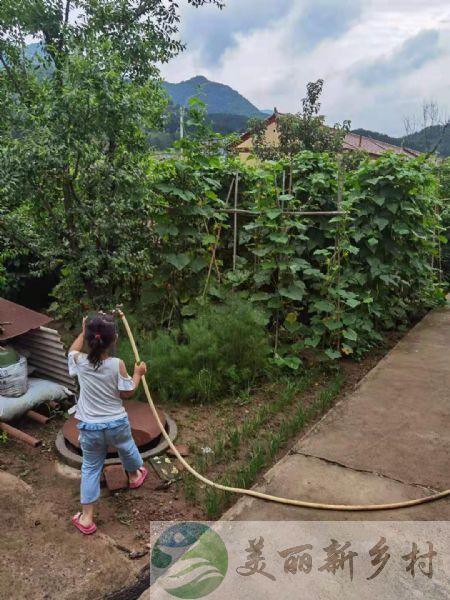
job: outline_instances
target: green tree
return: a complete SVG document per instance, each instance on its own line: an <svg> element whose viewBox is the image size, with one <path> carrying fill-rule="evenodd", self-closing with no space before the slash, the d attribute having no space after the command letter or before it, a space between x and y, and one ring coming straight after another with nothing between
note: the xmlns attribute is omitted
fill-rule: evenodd
<svg viewBox="0 0 450 600"><path fill-rule="evenodd" d="M342 147L342 141L350 127L350 122L345 120L342 125L336 124L333 128L325 125L325 117L320 114L321 106L320 99L323 89L324 81L320 79L315 82L308 82L306 97L302 99L301 110L295 114L278 114L277 119L277 127L279 138L277 143L272 143L266 139L266 123L257 119L252 120L251 125L253 136L253 150L255 155L262 160L285 158L290 158L302 151L307 150L315 152L338 152Z"/></svg>
<svg viewBox="0 0 450 600"><path fill-rule="evenodd" d="M150 275L152 265L148 226L153 195L147 179L149 148L145 131L159 125L166 101L156 63L165 63L185 47L176 37L180 18L178 4L170 0L3 0L0 7L0 189L0 260L7 269L13 261L33 257L32 273L59 272L62 278L54 291L61 313L73 314L83 299L94 305L113 302L116 292L137 298L143 280ZM30 37L39 42L37 52L30 56L26 46ZM214 4L222 8L220 0L187 0L192 5Z"/></svg>

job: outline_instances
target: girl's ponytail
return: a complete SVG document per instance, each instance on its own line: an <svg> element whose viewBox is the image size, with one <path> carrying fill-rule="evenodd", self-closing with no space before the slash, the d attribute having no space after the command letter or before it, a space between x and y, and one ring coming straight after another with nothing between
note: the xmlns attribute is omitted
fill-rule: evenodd
<svg viewBox="0 0 450 600"><path fill-rule="evenodd" d="M95 369L98 369L102 363L102 355L109 349L116 339L116 331L114 322L112 318L106 315L96 315L87 321L86 328L86 339L89 350L88 355L88 359Z"/></svg>

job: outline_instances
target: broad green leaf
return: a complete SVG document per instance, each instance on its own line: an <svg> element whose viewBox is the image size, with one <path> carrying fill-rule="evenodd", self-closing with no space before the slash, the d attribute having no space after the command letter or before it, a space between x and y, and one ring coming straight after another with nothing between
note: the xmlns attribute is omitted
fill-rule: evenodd
<svg viewBox="0 0 450 600"><path fill-rule="evenodd" d="M226 298L226 293L223 287L219 287L215 285L210 285L208 289L208 294L211 296L218 298L222 300Z"/></svg>
<svg viewBox="0 0 450 600"><path fill-rule="evenodd" d="M352 308L355 308L361 304L362 303L358 300L354 298L349 298L345 300L345 303Z"/></svg>
<svg viewBox="0 0 450 600"><path fill-rule="evenodd" d="M176 236L179 232L178 228L173 224L171 223L158 223L155 228L156 232L161 236L168 235Z"/></svg>
<svg viewBox="0 0 450 600"><path fill-rule="evenodd" d="M357 341L358 337L357 333L352 329L350 328L348 328L343 331L343 337L349 340L353 341Z"/></svg>
<svg viewBox="0 0 450 600"><path fill-rule="evenodd" d="M318 336L314 336L316 337L309 337L305 338L304 343L305 346L308 347L315 348L320 344L321 338Z"/></svg>
<svg viewBox="0 0 450 600"><path fill-rule="evenodd" d="M326 300L321 300L313 304L313 308L318 311L325 312L331 312L335 310L335 305L332 303Z"/></svg>
<svg viewBox="0 0 450 600"><path fill-rule="evenodd" d="M295 258L290 260L289 264L289 268L294 274L305 269L311 268L311 264L307 261L303 259L299 258Z"/></svg>
<svg viewBox="0 0 450 600"><path fill-rule="evenodd" d="M195 315L197 311L197 310L194 306L190 305L187 305L182 307L181 312L182 316L185 316L190 317Z"/></svg>
<svg viewBox="0 0 450 600"><path fill-rule="evenodd" d="M268 285L270 282L271 277L271 273L269 270L265 271L266 270L259 270L254 274L253 279L255 286L258 287Z"/></svg>
<svg viewBox="0 0 450 600"><path fill-rule="evenodd" d="M342 328L343 324L341 320L328 319L324 319L324 323L327 328L331 331L335 331L341 328Z"/></svg>
<svg viewBox="0 0 450 600"><path fill-rule="evenodd" d="M385 218L381 217L376 217L374 220L380 230L380 231L384 230L387 225L389 224L389 220Z"/></svg>
<svg viewBox="0 0 450 600"><path fill-rule="evenodd" d="M275 260L265 260L260 263L260 267L261 269L271 271L277 267L277 264Z"/></svg>
<svg viewBox="0 0 450 600"><path fill-rule="evenodd" d="M274 359L274 364L280 367L286 367L292 370L298 370L302 362L298 357L294 356L289 356L281 357L277 355Z"/></svg>
<svg viewBox="0 0 450 600"><path fill-rule="evenodd" d="M354 325L357 319L357 316L353 313L347 313L343 315L342 320L345 326L349 326Z"/></svg>
<svg viewBox="0 0 450 600"><path fill-rule="evenodd" d="M384 196L373 196L373 199L375 203L379 206L383 206L385 204L385 200Z"/></svg>
<svg viewBox="0 0 450 600"><path fill-rule="evenodd" d="M359 248L350 244L348 244L345 248L348 252L354 255L356 255L360 252Z"/></svg>
<svg viewBox="0 0 450 600"><path fill-rule="evenodd" d="M267 307L270 309L277 310L283 308L283 304L282 300L278 297L273 296L275 297L270 298L267 303Z"/></svg>
<svg viewBox="0 0 450 600"><path fill-rule="evenodd" d="M320 270L319 269L309 268L308 268L303 271L303 273L307 276L313 276L319 278L323 278L324 276Z"/></svg>
<svg viewBox="0 0 450 600"><path fill-rule="evenodd" d="M263 226L261 223L257 223L256 222L252 223L249 223L243 226L243 229L247 231L250 231L261 228Z"/></svg>
<svg viewBox="0 0 450 600"><path fill-rule="evenodd" d="M251 302L258 302L265 301L269 300L272 296L272 295L266 292L258 292L251 294L250 299Z"/></svg>
<svg viewBox="0 0 450 600"><path fill-rule="evenodd" d="M341 358L341 353L329 348L330 349L325 350L325 353L329 359L334 360Z"/></svg>
<svg viewBox="0 0 450 600"><path fill-rule="evenodd" d="M178 270L180 271L184 269L190 262L191 261L190 257L186 254L168 254L170 255L166 255L166 260L171 264Z"/></svg>
<svg viewBox="0 0 450 600"><path fill-rule="evenodd" d="M217 240L215 235L210 234L204 234L201 239L202 243L204 246L208 246L216 243Z"/></svg>
<svg viewBox="0 0 450 600"><path fill-rule="evenodd" d="M199 273L199 272L207 267L209 263L209 256L208 258L200 256L199 256L192 259L190 265L190 269L195 273Z"/></svg>
<svg viewBox="0 0 450 600"><path fill-rule="evenodd" d="M399 203L395 202L390 202L386 205L388 209L391 213L396 214L399 208Z"/></svg>
<svg viewBox="0 0 450 600"><path fill-rule="evenodd" d="M255 255L259 257L263 257L270 253L271 252L271 248L269 247L264 247L262 248L255 248L251 249L251 252Z"/></svg>
<svg viewBox="0 0 450 600"><path fill-rule="evenodd" d="M251 274L249 271L245 270L238 270L234 271L229 271L226 275L227 280L234 284L239 285L243 283L248 280Z"/></svg>
<svg viewBox="0 0 450 600"><path fill-rule="evenodd" d="M272 233L269 235L269 239L274 242L282 244L287 244L289 240L289 236L285 233L280 232L278 233Z"/></svg>
<svg viewBox="0 0 450 600"><path fill-rule="evenodd" d="M305 285L301 282L297 282L297 283L287 288L281 288L278 293L282 296L293 300L300 301L303 299L305 292Z"/></svg>
<svg viewBox="0 0 450 600"><path fill-rule="evenodd" d="M295 322L290 322L286 320L285 319L284 325L285 329L291 333L296 333L302 329L302 327L301 323Z"/></svg>
<svg viewBox="0 0 450 600"><path fill-rule="evenodd" d="M266 211L266 214L270 220L274 220L279 216L281 215L283 211L280 209L270 209Z"/></svg>

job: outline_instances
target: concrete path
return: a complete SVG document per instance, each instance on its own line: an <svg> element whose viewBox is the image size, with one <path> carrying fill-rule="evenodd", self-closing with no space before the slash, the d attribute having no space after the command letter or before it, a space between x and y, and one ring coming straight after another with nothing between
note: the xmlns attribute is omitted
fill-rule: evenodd
<svg viewBox="0 0 450 600"><path fill-rule="evenodd" d="M273 495L336 504L381 504L419 498L450 487L450 306L432 312L409 333L360 383L356 391L336 405L319 423L296 443L288 454L267 473L259 489ZM304 509L243 497L226 513L215 527L226 541L231 566L221 586L210 598L285 598L301 597L324 600L368 598L379 599L421 598L450 599L448 584L448 530L439 523L402 523L402 521L450 521L450 498L407 509L370 512L341 512ZM363 543L359 550L360 559L354 581L350 583L343 570L339 575L320 578L316 569L290 575L284 580L278 569L276 587L264 577L236 579L236 566L244 564L246 541L264 535L264 563L276 570L279 545L287 534L282 524L276 523L274 528L250 521L347 521L328 525L324 523L300 524L300 536L296 534L282 547L289 547L306 540L314 550L314 561L319 560L318 550L326 548L327 539L352 540L352 545L361 535ZM391 570L371 584L359 570L379 563L363 560L375 540L386 534L390 545L396 540L401 549L414 527L418 532L419 547L423 547L424 540L432 539L440 553L433 580L411 576L392 547ZM169 599L169 595L156 585L139 599ZM240 521L238 536L229 521ZM288 523L289 531L297 531ZM361 521L373 521L362 526ZM353 527L353 538L348 531Z"/></svg>
<svg viewBox="0 0 450 600"><path fill-rule="evenodd" d="M357 504L388 503L417 498L450 488L450 307L446 306L429 314L363 379L354 393L345 398L293 447L290 453L266 474L265 483L257 488L276 495L326 503ZM450 499L403 510L368 512L343 512L300 509L243 497L222 518L232 520L450 520Z"/></svg>

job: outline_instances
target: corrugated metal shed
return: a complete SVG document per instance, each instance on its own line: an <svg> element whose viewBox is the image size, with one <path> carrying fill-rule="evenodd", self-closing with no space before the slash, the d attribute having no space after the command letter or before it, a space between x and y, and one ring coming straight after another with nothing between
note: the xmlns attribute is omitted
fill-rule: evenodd
<svg viewBox="0 0 450 600"><path fill-rule="evenodd" d="M73 392L76 392L76 386L73 378L69 376L65 350L60 338L58 331L45 327L52 319L47 316L0 297L0 323L5 323L2 333L0 327L0 341L7 341L18 350L29 354L28 362L30 366L35 367L33 375L59 383L65 386Z"/></svg>
<svg viewBox="0 0 450 600"><path fill-rule="evenodd" d="M12 345L19 351L27 351L31 354L27 362L36 369L32 375L52 380L65 386L73 392L76 393L76 386L74 380L69 376L67 362L64 347L60 338L59 334L56 330L43 327L32 330L12 340Z"/></svg>
<svg viewBox="0 0 450 600"><path fill-rule="evenodd" d="M52 319L45 315L37 312L5 299L0 298L0 323L4 323L0 329L0 341L4 341L18 336L30 330L48 324Z"/></svg>

